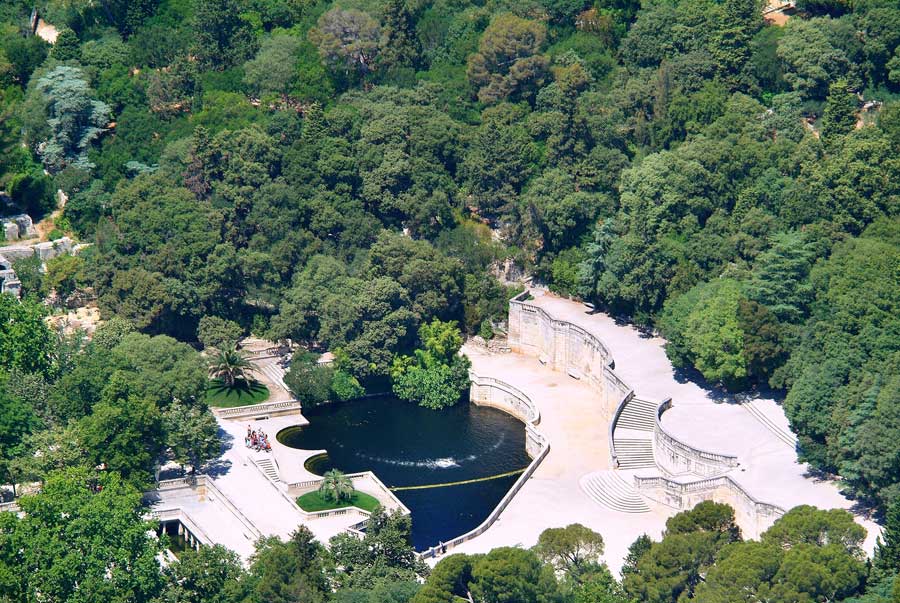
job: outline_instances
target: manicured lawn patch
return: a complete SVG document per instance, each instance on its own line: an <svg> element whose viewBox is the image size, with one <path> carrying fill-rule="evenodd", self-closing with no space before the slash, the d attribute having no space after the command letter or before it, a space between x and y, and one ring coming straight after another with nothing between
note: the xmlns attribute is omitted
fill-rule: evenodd
<svg viewBox="0 0 900 603"><path fill-rule="evenodd" d="M206 394L206 402L210 407L226 408L243 406L261 403L269 397L269 390L265 385L257 381L248 382L238 381L234 386L229 388L221 380L215 379L209 382Z"/></svg>
<svg viewBox="0 0 900 603"><path fill-rule="evenodd" d="M349 501L344 501L337 503L325 500L318 491L313 491L305 494L297 498L297 503L304 511L311 512L343 508L353 506L357 507L370 512L374 510L380 503L376 498L368 494L361 492L355 492L352 496Z"/></svg>

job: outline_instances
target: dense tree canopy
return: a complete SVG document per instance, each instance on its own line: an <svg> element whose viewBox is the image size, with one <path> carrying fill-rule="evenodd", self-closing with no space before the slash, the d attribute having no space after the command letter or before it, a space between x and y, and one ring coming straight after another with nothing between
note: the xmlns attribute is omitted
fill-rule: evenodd
<svg viewBox="0 0 900 603"><path fill-rule="evenodd" d="M840 476L847 491L884 511L900 500L898 217L900 189L900 10L894 1L801 0L782 26L763 20L763 3L749 0L529 0L522 2L267 0L45 0L35 3L13 0L0 5L0 186L5 212L51 217L56 229L90 245L74 259L17 263L26 299L0 298L0 395L3 406L0 458L6 479L52 480L55 470L98 466L143 488L162 457L200 466L218 446L202 399L207 375L194 346L220 347L249 334L335 355L335 363L321 368L298 348L289 379L304 401L350 398L395 387L403 396L438 407L456 398L465 384L465 360L457 355L461 336L500 333L512 290L496 280L510 262L542 284L663 334L673 363L734 391L767 386L781 390L803 461ZM704 506L700 518L674 520L662 542L638 541L628 554L623 588L644 600L734 600L737 591L772 601L836 600L860 596L865 573L852 546L815 540L811 526L835 522L785 517L776 530L783 542L740 543L727 515ZM289 543L264 543L250 572L237 578L229 559L211 554L177 564L165 600L404 601L418 589L402 555L389 572L345 542L348 557L367 569L337 592L318 574L335 570L302 532ZM505 549L483 557L449 557L415 595L415 600L494 599L507 591L520 600L623 601L623 589L592 560L578 578L556 575L534 550ZM53 338L38 298L51 290L73 299L95 295L105 323L89 344L79 336ZM883 564L870 579L871 597L889 597L896 567ZM60 32L55 45L29 33L33 7ZM402 552L403 526L393 526L378 544ZM147 591L120 595L138 601L163 592L147 581ZM543 554L559 568L565 555L547 542ZM30 574L0 577L27 591ZM40 576L40 592L71 594ZM200 580L220 560L223 569ZM57 208L57 189L69 198Z"/></svg>

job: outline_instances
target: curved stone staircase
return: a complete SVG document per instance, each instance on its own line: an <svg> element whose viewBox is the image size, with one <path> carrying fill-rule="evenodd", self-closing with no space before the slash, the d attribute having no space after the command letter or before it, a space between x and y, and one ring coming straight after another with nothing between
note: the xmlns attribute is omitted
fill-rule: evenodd
<svg viewBox="0 0 900 603"><path fill-rule="evenodd" d="M659 403L633 398L626 403L619 416L613 435L613 441L618 462L618 469L633 469L650 468L656 466L653 450L653 432Z"/></svg>
<svg viewBox="0 0 900 603"><path fill-rule="evenodd" d="M655 426L656 414L660 403L634 398L627 402L620 415L615 428L629 429L641 431L653 431Z"/></svg>
<svg viewBox="0 0 900 603"><path fill-rule="evenodd" d="M612 510L629 513L645 513L651 510L641 495L615 471L598 471L584 476L580 479L581 489L595 502Z"/></svg>
<svg viewBox="0 0 900 603"><path fill-rule="evenodd" d="M653 441L649 438L635 438L615 437L614 440L618 462L619 469L636 469L656 467L656 464L653 451Z"/></svg>

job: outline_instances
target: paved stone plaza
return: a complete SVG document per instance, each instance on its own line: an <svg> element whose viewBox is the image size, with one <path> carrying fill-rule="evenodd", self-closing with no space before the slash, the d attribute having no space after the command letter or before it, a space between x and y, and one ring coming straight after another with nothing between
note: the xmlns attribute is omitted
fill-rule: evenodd
<svg viewBox="0 0 900 603"><path fill-rule="evenodd" d="M493 526L480 536L453 549L462 552L484 552L494 547L513 544L534 545L541 530L578 521L602 533L607 544L605 558L612 569L619 570L628 545L642 532L657 538L673 509L646 499L647 513L620 512L594 502L579 486L579 479L592 472L612 469L608 447L608 426L616 407L585 382L551 369L536 357L517 354L487 354L483 349L468 345L464 351L471 357L475 373L503 380L526 393L540 410L542 419L539 428L551 439L550 454ZM852 508L853 503L839 493L836 483L808 476L806 465L798 463L784 413L773 399L753 399L751 408L676 374L664 353L663 339L645 336L631 326L618 324L606 314L594 314L585 305L535 291L529 304L543 309L555 319L576 324L603 341L615 361L615 372L640 398L659 402L671 396L674 406L663 415L662 424L670 434L697 448L736 455L740 465L728 474L757 499L786 508L807 503L824 508ZM865 547L871 552L879 526L860 516L856 518L869 532Z"/></svg>

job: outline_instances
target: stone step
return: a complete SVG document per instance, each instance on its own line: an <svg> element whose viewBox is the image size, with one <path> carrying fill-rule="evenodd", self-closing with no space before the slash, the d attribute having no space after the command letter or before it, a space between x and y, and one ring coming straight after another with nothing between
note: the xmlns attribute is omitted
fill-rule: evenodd
<svg viewBox="0 0 900 603"><path fill-rule="evenodd" d="M655 426L655 422L652 418L648 420L642 420L631 418L626 418L620 417L617 423L616 427L619 428L632 429L642 431L652 431Z"/></svg>
<svg viewBox="0 0 900 603"><path fill-rule="evenodd" d="M653 430L655 425L655 418L658 406L658 403L635 399L631 399L623 409L617 421L617 427L645 431Z"/></svg>
<svg viewBox="0 0 900 603"><path fill-rule="evenodd" d="M795 435L789 431L779 426L760 409L751 400L740 405L746 410L760 423L781 441L793 448L797 448L797 439Z"/></svg>
<svg viewBox="0 0 900 603"><path fill-rule="evenodd" d="M254 459L254 463L260 468L267 478L276 483L281 482L277 469L272 459L266 458L259 459Z"/></svg>
<svg viewBox="0 0 900 603"><path fill-rule="evenodd" d="M593 500L603 506L617 511L631 513L642 513L649 512L649 507L638 492L613 471L599 471L587 475L581 478L580 485L583 491Z"/></svg>
<svg viewBox="0 0 900 603"><path fill-rule="evenodd" d="M284 389L289 391L284 381L285 370L276 364L268 364L261 367L258 369L270 379L270 380Z"/></svg>
<svg viewBox="0 0 900 603"><path fill-rule="evenodd" d="M615 447L619 468L624 469L633 469L654 467L656 465L653 450L653 443L651 439L636 439L614 438Z"/></svg>

